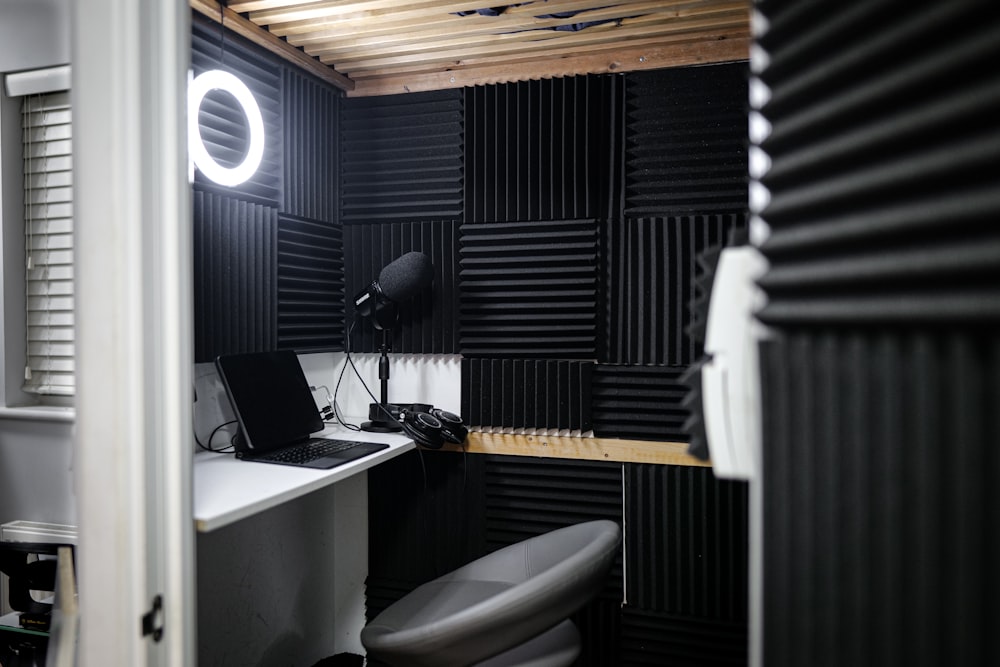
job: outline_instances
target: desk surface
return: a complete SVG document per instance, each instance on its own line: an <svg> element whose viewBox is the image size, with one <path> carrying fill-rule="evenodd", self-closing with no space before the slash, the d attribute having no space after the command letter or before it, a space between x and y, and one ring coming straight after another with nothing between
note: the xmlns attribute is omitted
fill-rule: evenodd
<svg viewBox="0 0 1000 667"><path fill-rule="evenodd" d="M238 460L233 454L199 452L195 454L193 470L193 511L197 532L209 532L324 487L368 469L414 448L414 442L400 433L374 433L349 431L340 427L330 427L316 435L346 439L388 443L390 447L355 461L327 470L321 470Z"/></svg>

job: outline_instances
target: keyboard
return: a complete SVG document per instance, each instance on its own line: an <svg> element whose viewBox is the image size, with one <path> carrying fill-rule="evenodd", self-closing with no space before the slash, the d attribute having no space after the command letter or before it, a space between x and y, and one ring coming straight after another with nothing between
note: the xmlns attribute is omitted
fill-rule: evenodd
<svg viewBox="0 0 1000 667"><path fill-rule="evenodd" d="M257 458L258 461L266 461L278 463L303 464L341 452L361 446L367 446L368 443L321 438L313 438L289 448L271 453Z"/></svg>

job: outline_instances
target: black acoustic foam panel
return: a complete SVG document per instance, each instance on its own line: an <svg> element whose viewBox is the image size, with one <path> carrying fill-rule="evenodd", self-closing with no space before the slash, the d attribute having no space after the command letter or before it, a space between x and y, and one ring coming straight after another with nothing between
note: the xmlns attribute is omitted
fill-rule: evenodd
<svg viewBox="0 0 1000 667"><path fill-rule="evenodd" d="M486 430L549 430L585 432L592 430L590 399L590 389L593 366L591 362L563 360L464 358L462 362L462 416L467 424Z"/></svg>
<svg viewBox="0 0 1000 667"><path fill-rule="evenodd" d="M745 482L716 479L709 467L626 464L625 470L628 493L627 521L633 531L629 537L627 570L630 574L627 598L631 604L644 609L676 615L732 622L746 621L747 617L748 583L748 487Z"/></svg>
<svg viewBox="0 0 1000 667"><path fill-rule="evenodd" d="M995 664L999 655L993 638L1000 616L996 602L1000 581L994 565L1000 557L1000 540L993 529L1000 520L1000 498L994 481L1000 468L996 406L1000 404L1000 338L957 331L903 332L890 330L797 332L765 345L762 363L765 401L765 501L764 602L765 662L776 665L804 664Z"/></svg>
<svg viewBox="0 0 1000 667"><path fill-rule="evenodd" d="M710 468L637 464L625 465L626 494L629 501L626 508L628 590L622 616L621 664L654 665L745 665L747 660L748 548L748 489L746 483L715 479Z"/></svg>
<svg viewBox="0 0 1000 667"><path fill-rule="evenodd" d="M195 185L204 190L210 190L229 196L236 196L280 209L284 206L283 162L284 156L283 135L284 131L282 68L276 64L275 58L210 20L193 13L192 22L192 68L195 76L207 70L220 69L237 75L252 92L262 114L265 136L264 152L261 165L252 177L244 183L234 187L220 186L207 179L198 169L195 173ZM229 93L214 91L207 94L198 116L207 151L223 166L232 167L242 162L248 148L249 130L242 110Z"/></svg>
<svg viewBox="0 0 1000 667"><path fill-rule="evenodd" d="M283 122L285 155L284 168L283 212L293 215L324 222L337 222L340 202L339 181L339 136L338 127L341 96L334 88L287 67L283 74Z"/></svg>
<svg viewBox="0 0 1000 667"><path fill-rule="evenodd" d="M461 90L450 90L390 96L345 99L341 106L340 135L341 157L340 214L343 224L367 224L399 222L458 221L462 219L463 197L463 102Z"/></svg>
<svg viewBox="0 0 1000 667"><path fill-rule="evenodd" d="M211 362L218 354L273 350L277 343L277 257L278 213L272 208L197 190L193 194L194 293L195 325L195 362Z"/></svg>
<svg viewBox="0 0 1000 667"><path fill-rule="evenodd" d="M591 403L595 436L602 437L660 441L687 441L687 435L683 427L690 411L681 404L688 389L680 379L687 367L678 366L598 365L594 369L591 388L592 392Z"/></svg>
<svg viewBox="0 0 1000 667"><path fill-rule="evenodd" d="M696 294L695 280L698 255L706 249L723 245L732 229L744 229L747 221L742 213L631 219L610 222L606 227L605 300L604 338L607 347L600 360L615 364L688 365L701 355L701 347L688 333L691 317L690 305Z"/></svg>
<svg viewBox="0 0 1000 667"><path fill-rule="evenodd" d="M772 95L761 110L772 130L762 144L771 165L761 178L770 195L762 214L772 233L762 248L771 266L761 281L769 300L761 318L775 328L762 349L764 440L764 665L997 665L998 578L1000 503L995 483L1000 467L996 406L1000 404L1000 239L995 224L1000 208L994 173L1000 154L1000 71L1000 15L973 2L904 4L876 1L838 11L821 3L760 3L769 30L759 42L769 64L759 74Z"/></svg>
<svg viewBox="0 0 1000 667"><path fill-rule="evenodd" d="M673 667L744 667L747 663L747 627L745 622L730 622L664 614L626 605L621 612L621 649L614 662L605 664L659 667L666 665Z"/></svg>
<svg viewBox="0 0 1000 667"><path fill-rule="evenodd" d="M772 193L763 215L774 232L763 248L773 266L762 282L770 297L763 318L772 323L904 323L916 321L947 323L1000 320L1000 229L996 224L1000 195L993 172L1000 153L1000 97L996 93L1000 78L994 65L1000 53L1000 27L997 20L980 20L968 2L909 12L892 32L857 30L894 11L890 3L868 3L835 18L819 9L799 15L773 8L779 23L763 43L774 50L770 67L761 75L774 94L763 110L773 130L762 145L772 163L762 182ZM786 28L786 16L797 16L804 29L848 47L847 53L871 53L862 60L845 57L828 60L823 49L800 54L795 24ZM962 39L941 41L949 27ZM877 69L866 66L873 58L884 64Z"/></svg>
<svg viewBox="0 0 1000 667"><path fill-rule="evenodd" d="M465 224L460 228L460 247L461 353L466 356L572 359L594 359L596 354L597 332L599 241L598 223L592 219L553 222Z"/></svg>
<svg viewBox="0 0 1000 667"><path fill-rule="evenodd" d="M620 210L620 165L623 81L620 76L580 76L467 88L465 93L467 126L465 148L466 181L465 222L499 222L566 219L613 216Z"/></svg>
<svg viewBox="0 0 1000 667"><path fill-rule="evenodd" d="M344 335L344 283L342 230L338 225L283 214L278 215L277 252L277 345L279 349L292 349L299 352L343 349Z"/></svg>
<svg viewBox="0 0 1000 667"><path fill-rule="evenodd" d="M427 254L433 267L432 287L400 305L400 325L390 331L392 351L399 353L452 354L458 352L458 303L456 298L458 269L457 224L446 221L432 222L347 225L343 228L345 265L346 327L354 323L350 350L356 352L376 352L382 341L382 334L374 329L370 321L354 319L353 296L377 278L383 267L408 252L417 251Z"/></svg>
<svg viewBox="0 0 1000 667"><path fill-rule="evenodd" d="M632 218L725 212L742 213L747 208L748 192L747 165L747 63L727 64L630 73L627 77L627 105L625 171L625 215Z"/></svg>

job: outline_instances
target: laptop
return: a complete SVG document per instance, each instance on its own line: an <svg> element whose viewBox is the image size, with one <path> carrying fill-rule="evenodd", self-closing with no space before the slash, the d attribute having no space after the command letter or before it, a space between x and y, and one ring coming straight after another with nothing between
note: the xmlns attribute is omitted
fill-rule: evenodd
<svg viewBox="0 0 1000 667"><path fill-rule="evenodd" d="M239 425L239 431L234 441L237 459L322 469L332 468L387 448L389 444L312 437L325 427L297 356L293 351L268 352L222 355L216 359L216 367L230 401Z"/></svg>

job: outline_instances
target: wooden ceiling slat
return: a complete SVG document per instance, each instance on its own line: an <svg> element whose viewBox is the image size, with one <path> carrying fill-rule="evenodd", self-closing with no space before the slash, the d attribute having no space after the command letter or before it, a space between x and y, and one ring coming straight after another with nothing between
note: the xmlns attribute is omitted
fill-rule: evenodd
<svg viewBox="0 0 1000 667"><path fill-rule="evenodd" d="M452 14L408 20L390 20L375 22L361 20L346 22L344 26L312 33L304 33L293 37L295 43L301 45L322 41L332 41L334 37L338 45L373 43L379 38L388 43L401 40L418 41L426 37L445 36L460 34L496 34L569 25L586 20L609 20L621 17L621 8L604 6L599 10L594 10L569 18L538 18L533 15L503 15L492 17L477 15L460 16ZM664 2L658 1L637 3L631 10L638 13L663 10L665 5L691 5L690 0L679 0Z"/></svg>
<svg viewBox="0 0 1000 667"><path fill-rule="evenodd" d="M484 4L483 0L470 2L466 1L428 0L421 2L403 4L395 0L359 0L337 1L323 0L308 4L297 2L285 2L284 6L251 12L249 18L260 25L268 25L272 30L289 28L294 32L298 32L299 24L321 24L354 18L376 18L399 12L409 12L414 19L425 17L440 20L456 12L472 12L496 5ZM508 6L501 16L530 15L577 11L602 7L625 7L637 1L629 0L616 2L607 0L546 0L522 5ZM685 0L689 4L703 4L704 0Z"/></svg>
<svg viewBox="0 0 1000 667"><path fill-rule="evenodd" d="M250 20L259 25L266 25L272 33L282 36L299 34L321 28L333 27L345 21L358 20L373 22L388 19L418 20L422 18L432 18L439 19L455 12L472 11L482 6L482 0L470 0L432 1L401 4L393 0L372 0L368 2L336 3L324 3L330 6L313 8L310 12L318 15L304 17L267 12L255 12L250 14ZM320 14L325 9L328 13Z"/></svg>
<svg viewBox="0 0 1000 667"><path fill-rule="evenodd" d="M534 30L551 30L580 23L621 20L632 20L622 16L621 8L616 6L589 10L568 18L538 18L532 15L487 17L479 16L453 17L447 20L418 25L393 23L373 30L352 30L349 37L334 31L303 34L288 40L295 45L303 48L312 55L323 56L352 52L359 53L377 50L388 53L409 45L420 45L427 48L442 48L475 40L481 35L503 35ZM745 2L727 2L714 5L707 9L692 9L690 0L664 1L635 2L629 9L630 13L647 16L664 15L675 17L721 11L743 10ZM426 25L434 26L427 30Z"/></svg>
<svg viewBox="0 0 1000 667"><path fill-rule="evenodd" d="M455 49L443 49L428 53L403 53L357 60L320 57L320 60L351 76L360 71L382 67L398 66L417 62L462 63L472 59L490 55L499 56L515 56L519 54L532 53L539 57L547 57L553 49L571 48L579 52L600 45L622 46L630 40L710 29L733 28L745 24L746 18L742 12L729 12L705 18L698 16L666 21L655 21L633 25L604 24L576 33L556 33L534 37L491 42L485 39L477 46Z"/></svg>
<svg viewBox="0 0 1000 667"><path fill-rule="evenodd" d="M517 55L486 56L466 59L459 63L443 63L421 62L403 66L396 66L357 71L352 78L356 83L376 78L417 75L446 72L450 73L469 72L487 67L510 65L517 68L529 65L560 72L563 61L570 58L585 58L577 47L561 48L553 47L540 58L538 53L529 52ZM730 40L743 40L749 36L748 27L734 29L728 28L709 30L700 30L666 36L657 36L628 41L629 49L650 50L658 48L671 49L681 45ZM627 58L617 58L618 54L627 51L618 43L597 44L586 50L586 55L596 55L600 60L618 63L611 70L629 71L633 69L649 69L637 66L646 62L631 63Z"/></svg>
<svg viewBox="0 0 1000 667"><path fill-rule="evenodd" d="M242 13L286 7L290 5L302 5L313 4L326 1L327 0L230 0L227 4L228 8L237 13Z"/></svg>
<svg viewBox="0 0 1000 667"><path fill-rule="evenodd" d="M396 0L228 0L225 11L225 24L268 49L284 51L284 55L356 96L393 93L496 82L663 67L748 57L751 0L543 0L505 5L490 4L480 0L419 0L407 3ZM208 15L221 13L217 0L190 0L192 7ZM500 13L493 17L477 13L483 8L496 8Z"/></svg>
<svg viewBox="0 0 1000 667"><path fill-rule="evenodd" d="M535 58L506 60L501 58L492 63L479 63L471 67L411 73L388 72L378 76L357 76L355 89L346 94L350 97L377 96L505 83L584 74L600 74L744 60L749 57L750 38L748 28L739 31L691 35L687 40L649 40L651 44L630 45L614 49L598 50L586 55L570 55L545 61Z"/></svg>
<svg viewBox="0 0 1000 667"><path fill-rule="evenodd" d="M398 33L389 37L343 40L332 43L306 44L296 40L295 45L303 47L308 54L329 61L336 61L339 67L346 66L351 61L382 57L390 53L394 55L406 55L441 52L452 49L513 42L527 42L562 38L562 34L551 30L552 25L563 25L581 19L536 19L536 30L504 31L496 32L496 28L486 24L485 28L450 32L444 40L438 33ZM620 19L620 26L632 27L654 23L675 27L679 30L685 29L685 25L676 19L685 16L705 16L709 14L729 14L743 11L743 4L739 1L713 6L709 12L694 12L688 9L676 9L666 13L658 2L638 3L648 12L634 18ZM603 12L588 12L583 20L603 20L607 15ZM608 29L615 25L608 23L590 27L578 32L596 33L599 28Z"/></svg>

